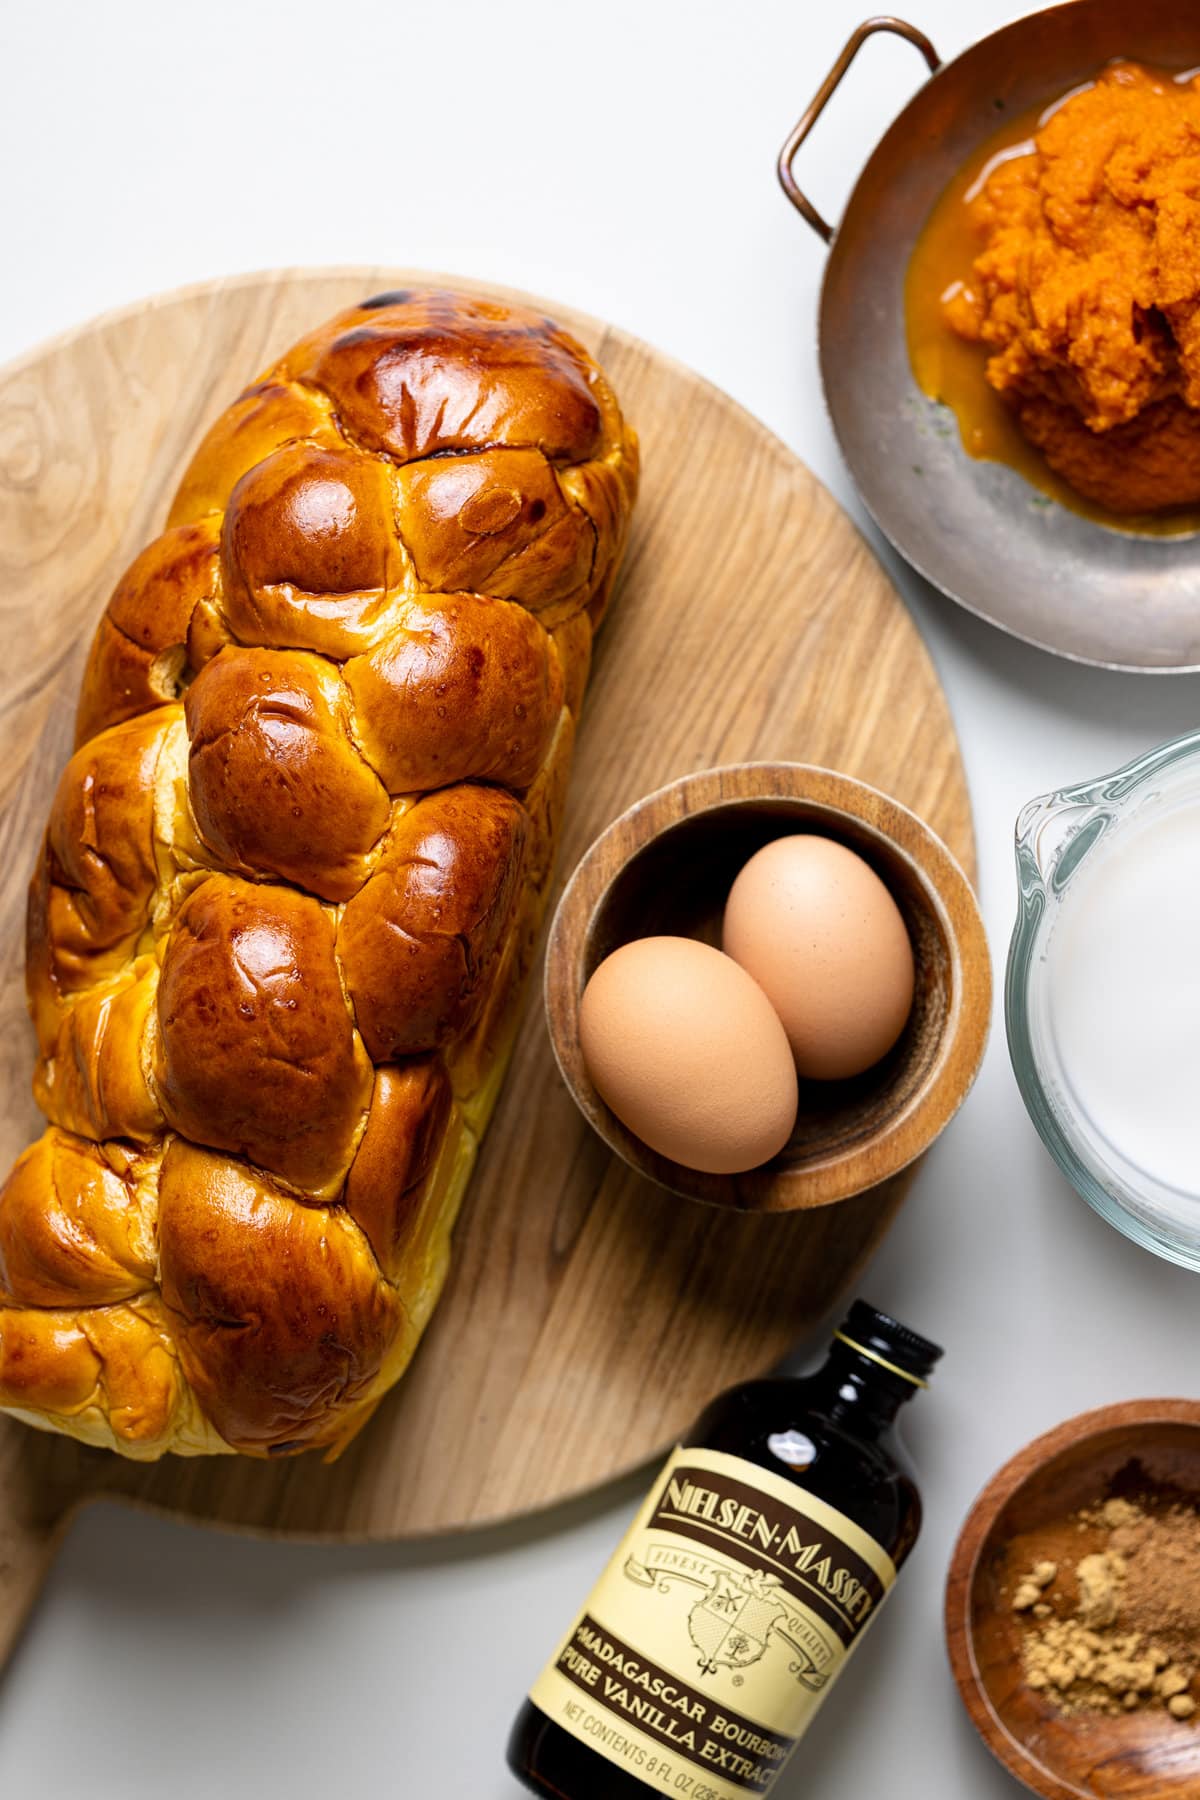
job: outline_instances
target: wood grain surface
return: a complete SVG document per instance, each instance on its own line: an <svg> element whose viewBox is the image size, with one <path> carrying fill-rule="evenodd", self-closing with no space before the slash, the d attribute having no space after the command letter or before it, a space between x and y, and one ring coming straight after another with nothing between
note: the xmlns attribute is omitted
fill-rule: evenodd
<svg viewBox="0 0 1200 1800"><path fill-rule="evenodd" d="M29 1594L28 1551L36 1564L65 1511L105 1493L225 1526L311 1537L392 1538L479 1524L538 1508L614 1476L656 1453L722 1385L764 1370L813 1329L851 1282L902 1200L906 1178L820 1213L757 1219L691 1205L658 1190L611 1155L582 1119L555 1070L534 980L512 1067L457 1230L452 1278L413 1368L341 1461L168 1460L148 1469L0 1419L0 1546L0 1604L0 1655ZM887 578L834 500L780 442L715 388L626 334L543 301L602 361L644 443L645 478L622 588L601 638L579 740L559 872L569 872L596 834L637 797L694 768L747 759L784 758L839 767L892 793L930 822L969 870L973 856L968 798L950 716L927 652ZM7 652L0 669L0 1154L6 1164L41 1127L29 1091L34 1047L23 1003L23 894L54 783L67 754L78 676L93 624L116 577L162 522L170 492L202 429L272 357L325 316L382 288L445 279L389 269L256 274L159 298L88 325L0 372L0 600Z"/></svg>
<svg viewBox="0 0 1200 1800"><path fill-rule="evenodd" d="M1045 1800L1200 1800L1200 1724L1173 1720L1161 1707L1120 1716L1060 1713L1046 1696L1026 1686L1021 1669L1021 1640L1029 1618L1015 1615L1010 1604L1015 1578L1042 1558L1063 1566L1102 1545L1079 1531L1071 1515L1116 1493L1168 1504L1200 1504L1200 1402L1185 1399L1122 1402L1068 1420L1026 1447L997 1473L968 1514L951 1561L946 1594L945 1623L952 1672L969 1716L989 1749L1018 1780Z"/></svg>

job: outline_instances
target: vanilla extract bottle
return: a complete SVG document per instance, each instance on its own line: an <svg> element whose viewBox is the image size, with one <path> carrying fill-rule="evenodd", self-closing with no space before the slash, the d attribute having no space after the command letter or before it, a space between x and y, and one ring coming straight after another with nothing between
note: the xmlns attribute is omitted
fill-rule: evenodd
<svg viewBox="0 0 1200 1800"><path fill-rule="evenodd" d="M675 1450L620 1546L515 1720L508 1747L508 1765L530 1790L562 1800L643 1800L648 1792L706 1800L741 1800L768 1792L855 1645L878 1611L917 1538L922 1504L894 1431L897 1412L925 1382L942 1350L884 1313L857 1300L835 1336L825 1363L807 1378L757 1380L728 1390L710 1405Z"/></svg>

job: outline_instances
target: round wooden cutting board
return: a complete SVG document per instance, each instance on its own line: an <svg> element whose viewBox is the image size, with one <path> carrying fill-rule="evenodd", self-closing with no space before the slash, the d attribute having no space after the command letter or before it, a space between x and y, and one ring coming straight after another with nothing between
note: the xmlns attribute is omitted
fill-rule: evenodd
<svg viewBox="0 0 1200 1800"><path fill-rule="evenodd" d="M0 1418L0 1659L40 1581L62 1523L83 1499L114 1494L210 1523L304 1537L395 1538L500 1520L545 1505L623 1472L658 1452L720 1387L766 1370L820 1322L850 1283L898 1208L908 1179L818 1212L759 1218L703 1208L655 1189L607 1151L573 1106L551 1057L535 976L514 1060L457 1229L451 1280L412 1369L340 1462L170 1458L146 1468ZM602 361L644 445L644 481L621 590L602 633L577 748L559 882L602 828L635 799L688 770L748 759L793 759L831 765L886 789L927 819L971 870L970 809L951 719L927 652L888 579L830 495L779 441L715 388L625 333L543 301ZM207 423L275 354L328 315L381 289L440 279L390 269L260 274L189 290L101 319L0 372L0 594L6 650L0 673L0 1162L4 1167L41 1127L29 1093L34 1047L22 997L24 890L57 776L67 756L78 678L93 624L118 574L158 528L182 467Z"/></svg>

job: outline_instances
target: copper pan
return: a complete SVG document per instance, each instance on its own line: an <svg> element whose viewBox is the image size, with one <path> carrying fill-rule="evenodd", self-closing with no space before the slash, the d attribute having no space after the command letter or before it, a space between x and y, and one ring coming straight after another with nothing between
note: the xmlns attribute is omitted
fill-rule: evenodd
<svg viewBox="0 0 1200 1800"><path fill-rule="evenodd" d="M1013 469L967 457L946 412L918 391L910 370L904 331L903 284L911 248L936 198L967 157L1004 117L1052 101L1118 56L1180 70L1200 65L1200 4L1195 0L1071 0L1006 25L946 65L917 27L892 17L870 18L855 31L780 154L779 177L793 204L830 247L819 314L820 363L825 396L841 449L866 506L890 541L925 578L957 603L1018 638L1073 660L1130 671L1200 670L1200 534L1160 537L1117 531L1042 499ZM796 155L864 42L880 30L903 36L923 54L932 75L891 125L866 164L836 229L828 224L796 183Z"/></svg>

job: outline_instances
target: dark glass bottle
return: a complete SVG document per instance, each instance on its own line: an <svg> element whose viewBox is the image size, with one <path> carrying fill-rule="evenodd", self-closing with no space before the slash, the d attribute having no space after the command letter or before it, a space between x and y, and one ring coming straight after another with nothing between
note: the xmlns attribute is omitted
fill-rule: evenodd
<svg viewBox="0 0 1200 1800"><path fill-rule="evenodd" d="M508 1765L529 1789L562 1800L643 1800L648 1791L719 1800L766 1792L918 1538L922 1503L893 1429L899 1408L924 1382L942 1350L885 1314L857 1300L836 1335L824 1364L808 1377L755 1381L730 1389L709 1405L677 1449L579 1618L515 1720L508 1747Z"/></svg>

